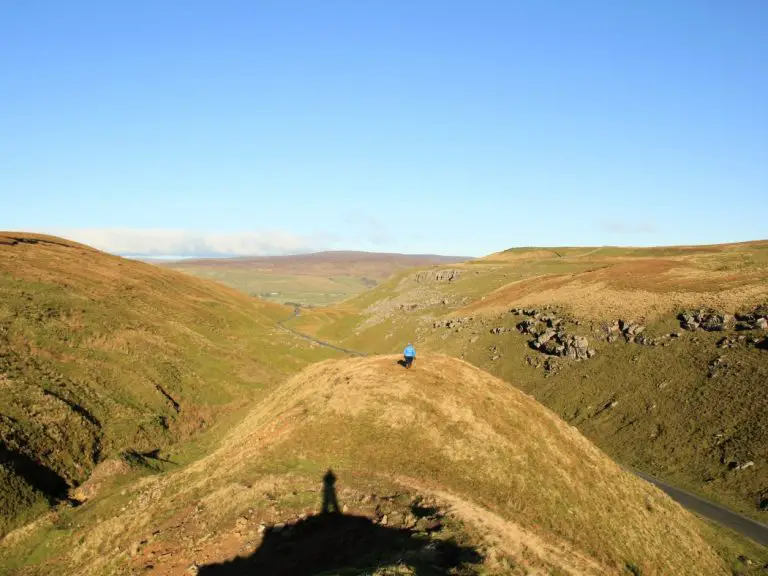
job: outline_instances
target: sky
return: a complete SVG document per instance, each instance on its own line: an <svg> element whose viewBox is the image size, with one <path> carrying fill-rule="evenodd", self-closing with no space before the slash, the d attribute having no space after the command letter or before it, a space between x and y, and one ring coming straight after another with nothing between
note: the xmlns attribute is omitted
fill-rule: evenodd
<svg viewBox="0 0 768 576"><path fill-rule="evenodd" d="M352 249L479 256L515 246L660 245L716 243L768 238L768 2L764 0L506 0L498 1L304 0L259 1L135 0L128 2L27 0L0 2L0 229L54 233L116 253L160 256L280 254L332 249Z"/></svg>

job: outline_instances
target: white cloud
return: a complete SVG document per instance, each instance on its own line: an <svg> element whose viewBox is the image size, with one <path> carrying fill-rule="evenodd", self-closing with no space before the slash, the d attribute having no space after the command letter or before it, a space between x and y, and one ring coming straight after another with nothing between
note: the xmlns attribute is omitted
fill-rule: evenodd
<svg viewBox="0 0 768 576"><path fill-rule="evenodd" d="M652 234L658 231L653 224L646 222L631 222L620 220L604 220L597 223L599 228L605 232L623 234Z"/></svg>
<svg viewBox="0 0 768 576"><path fill-rule="evenodd" d="M79 242L110 253L124 255L158 257L169 256L177 257L210 256L279 255L311 252L330 248L331 236L323 234L304 236L281 231L268 231L233 233L213 233L171 229L92 228L94 229L64 229L47 231L53 234Z"/></svg>

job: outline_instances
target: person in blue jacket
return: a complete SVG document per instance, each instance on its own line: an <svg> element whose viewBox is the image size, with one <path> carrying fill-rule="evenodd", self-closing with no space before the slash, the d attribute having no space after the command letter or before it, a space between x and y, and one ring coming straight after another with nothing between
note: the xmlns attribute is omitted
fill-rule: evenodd
<svg viewBox="0 0 768 576"><path fill-rule="evenodd" d="M416 352L414 346L409 342L404 351L404 355L405 367L409 370L412 365L416 356Z"/></svg>

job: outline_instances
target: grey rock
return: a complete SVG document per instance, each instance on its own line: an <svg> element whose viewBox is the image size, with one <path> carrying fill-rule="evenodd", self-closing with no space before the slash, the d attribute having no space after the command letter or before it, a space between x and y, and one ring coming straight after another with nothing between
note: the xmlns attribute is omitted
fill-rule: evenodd
<svg viewBox="0 0 768 576"><path fill-rule="evenodd" d="M444 269L442 270L430 270L420 271L415 274L414 278L417 283L427 283L448 282L452 282L458 279L461 275L461 270L453 269Z"/></svg>

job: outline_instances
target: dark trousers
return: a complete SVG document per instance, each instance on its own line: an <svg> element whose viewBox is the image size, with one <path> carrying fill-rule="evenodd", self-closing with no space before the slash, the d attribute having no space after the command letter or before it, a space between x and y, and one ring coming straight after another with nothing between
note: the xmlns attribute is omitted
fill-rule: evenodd
<svg viewBox="0 0 768 576"><path fill-rule="evenodd" d="M412 356L406 356L404 357L405 361L405 366L406 368L410 368L413 363L414 359L414 357Z"/></svg>

